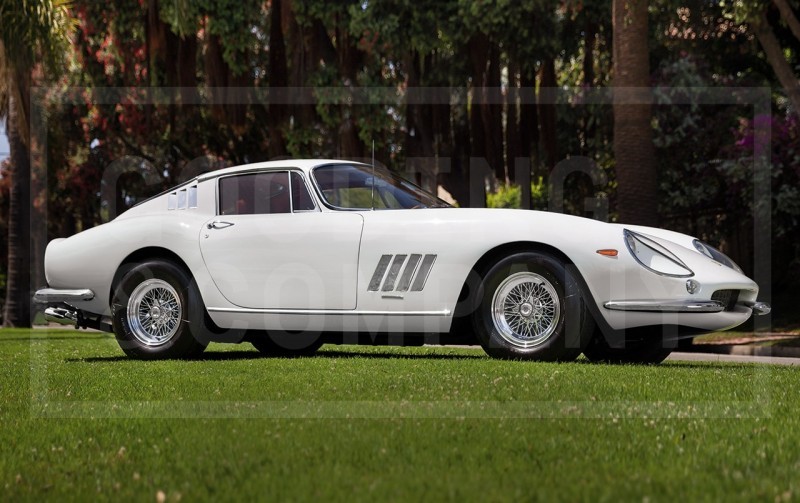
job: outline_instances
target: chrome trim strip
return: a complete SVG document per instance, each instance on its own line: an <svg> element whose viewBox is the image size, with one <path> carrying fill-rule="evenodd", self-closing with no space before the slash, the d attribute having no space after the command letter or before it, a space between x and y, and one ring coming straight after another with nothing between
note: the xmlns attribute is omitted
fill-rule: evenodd
<svg viewBox="0 0 800 503"><path fill-rule="evenodd" d="M290 209L289 214L294 213L294 206L292 186L291 172L287 172L287 182L289 194L289 205Z"/></svg>
<svg viewBox="0 0 800 503"><path fill-rule="evenodd" d="M392 291L394 288L396 279L400 272L402 266L406 259L407 255L405 254L399 254L395 256L388 273L384 281L382 289L383 292Z"/></svg>
<svg viewBox="0 0 800 503"><path fill-rule="evenodd" d="M383 278L391 260L392 255L386 254L387 255L382 255L375 270L371 279L368 286L368 291L379 291Z"/></svg>
<svg viewBox="0 0 800 503"><path fill-rule="evenodd" d="M433 254L426 254L424 257L418 271L415 279L411 288L411 291L422 291L423 289L436 259L437 255Z"/></svg>
<svg viewBox="0 0 800 503"><path fill-rule="evenodd" d="M397 284L396 291L401 292L406 292L409 288L413 277L418 267L422 257L422 254L411 254L399 281Z"/></svg>
<svg viewBox="0 0 800 503"><path fill-rule="evenodd" d="M33 300L37 303L74 302L75 301L88 301L93 299L95 295L93 291L89 289L60 289L46 288L36 291Z"/></svg>
<svg viewBox="0 0 800 503"><path fill-rule="evenodd" d="M649 312L658 312L715 313L725 311L725 305L718 301L670 300L641 300L639 301L610 301L605 303L604 307L611 310Z"/></svg>
<svg viewBox="0 0 800 503"><path fill-rule="evenodd" d="M363 316L367 315L390 316L450 316L451 311L446 309L438 311L380 311L336 310L316 309L304 310L300 309L246 308L216 308L212 307L206 309L211 312L247 314L276 314L299 315L358 315Z"/></svg>

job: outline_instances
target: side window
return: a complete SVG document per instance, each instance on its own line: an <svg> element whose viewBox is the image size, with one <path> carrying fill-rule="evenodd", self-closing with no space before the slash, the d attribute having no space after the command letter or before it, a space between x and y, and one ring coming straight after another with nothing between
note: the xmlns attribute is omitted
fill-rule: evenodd
<svg viewBox="0 0 800 503"><path fill-rule="evenodd" d="M307 211L315 209L315 204L304 182L302 175L296 172L291 172L292 192L292 206L294 211Z"/></svg>
<svg viewBox="0 0 800 503"><path fill-rule="evenodd" d="M289 172L265 172L221 178L219 182L219 206L221 215L290 213L291 209L289 194Z"/></svg>

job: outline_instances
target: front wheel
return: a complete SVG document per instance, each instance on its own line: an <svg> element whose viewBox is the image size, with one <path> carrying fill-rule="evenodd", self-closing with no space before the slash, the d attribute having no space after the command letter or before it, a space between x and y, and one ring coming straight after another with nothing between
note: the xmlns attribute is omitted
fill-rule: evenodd
<svg viewBox="0 0 800 503"><path fill-rule="evenodd" d="M171 262L154 260L135 265L124 276L115 290L112 305L112 322L116 338L122 350L129 356L142 359L187 358L198 356L207 346L192 331L192 320L196 320L193 326L198 327L204 310L198 289L189 274Z"/></svg>
<svg viewBox="0 0 800 503"><path fill-rule="evenodd" d="M491 356L501 358L552 361L572 361L581 353L591 335L594 323L583 300L573 271L559 259L545 253L523 252L506 257L495 264L483 277L478 295L478 304L472 315L473 329L485 351Z"/></svg>

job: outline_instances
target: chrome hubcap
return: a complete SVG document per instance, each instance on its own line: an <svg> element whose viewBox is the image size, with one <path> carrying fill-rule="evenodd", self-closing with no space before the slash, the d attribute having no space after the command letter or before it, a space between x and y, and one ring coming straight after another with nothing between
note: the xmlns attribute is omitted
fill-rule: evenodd
<svg viewBox="0 0 800 503"><path fill-rule="evenodd" d="M177 333L182 317L182 307L178 293L168 282L160 279L151 279L143 282L135 288L129 299L127 307L127 319L133 335L140 342L148 346L159 346L165 344Z"/></svg>
<svg viewBox="0 0 800 503"><path fill-rule="evenodd" d="M494 326L502 338L516 347L529 348L542 344L554 333L561 316L561 308L557 293L553 285L546 278L531 272L520 272L511 275L500 284L495 292L492 302L492 318Z"/></svg>

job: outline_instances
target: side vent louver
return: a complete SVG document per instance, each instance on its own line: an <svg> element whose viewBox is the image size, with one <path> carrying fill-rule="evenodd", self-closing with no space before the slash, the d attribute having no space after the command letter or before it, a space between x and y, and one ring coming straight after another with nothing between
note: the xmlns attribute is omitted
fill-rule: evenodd
<svg viewBox="0 0 800 503"><path fill-rule="evenodd" d="M392 255L387 254L381 256L368 286L368 291L396 292L417 291L422 291L436 259L437 255L433 254L422 255L418 254L408 255L404 254Z"/></svg>
<svg viewBox="0 0 800 503"><path fill-rule="evenodd" d="M193 208L197 208L197 186L195 185L190 186L190 187L178 190L169 194L168 197L167 209L169 210Z"/></svg>

